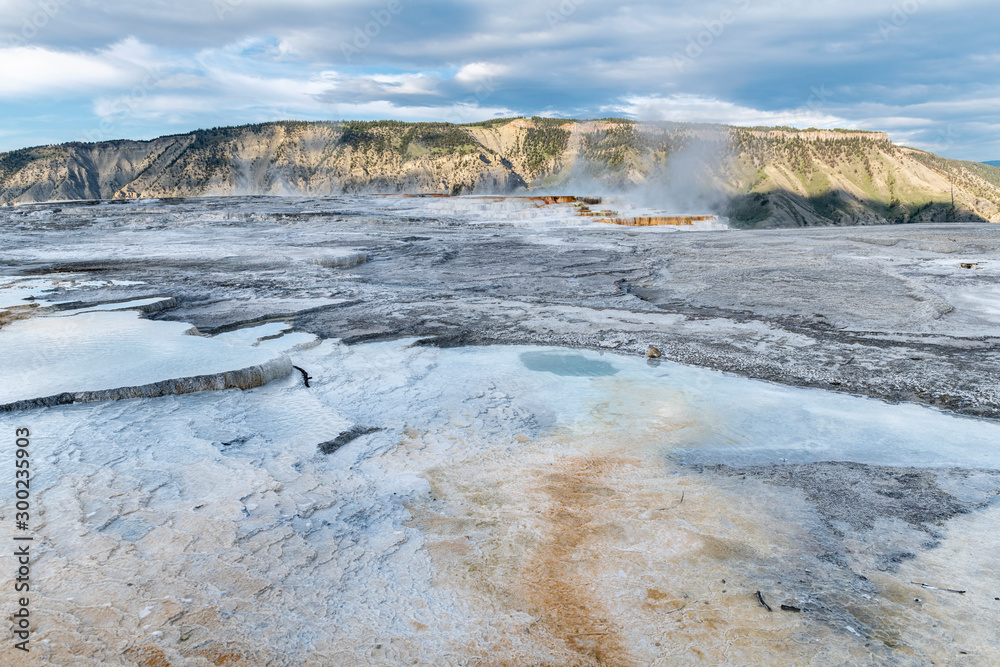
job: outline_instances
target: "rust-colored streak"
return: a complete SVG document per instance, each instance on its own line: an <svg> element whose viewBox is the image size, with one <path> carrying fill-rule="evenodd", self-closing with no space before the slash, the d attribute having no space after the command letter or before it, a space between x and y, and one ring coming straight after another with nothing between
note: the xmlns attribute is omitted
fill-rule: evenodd
<svg viewBox="0 0 1000 667"><path fill-rule="evenodd" d="M240 651L236 650L220 648L214 648L201 654L201 656L205 658L212 664L221 667L231 667L254 664L254 660Z"/></svg>
<svg viewBox="0 0 1000 667"><path fill-rule="evenodd" d="M532 202L545 205L579 203L593 205L599 205L603 199L599 197L584 197L557 195L513 196L481 195L477 196L461 196L462 199L472 199L498 202L507 200ZM428 193L424 194L386 194L380 195L387 197L412 198L459 198L455 195L440 193Z"/></svg>
<svg viewBox="0 0 1000 667"><path fill-rule="evenodd" d="M609 218L603 218L598 221L602 222L626 226L687 226L692 225L696 222L716 221L715 216L705 215L698 216L642 216L622 218L615 217Z"/></svg>
<svg viewBox="0 0 1000 667"><path fill-rule="evenodd" d="M154 645L144 645L146 646L132 648L128 649L123 653L123 657L141 667L170 667L171 663L161 649Z"/></svg>
<svg viewBox="0 0 1000 667"><path fill-rule="evenodd" d="M593 557L601 555L589 552L588 543L598 538L595 534L600 528L601 507L618 494L615 490L602 484L602 477L611 462L587 458L568 463L560 471L545 476L543 488L551 503L546 514L546 533L538 547L527 557L522 577L522 596L529 610L536 615L554 637L561 640L584 661L579 664L608 665L632 665L617 629L607 622L601 603L589 586L592 577Z"/></svg>
<svg viewBox="0 0 1000 667"><path fill-rule="evenodd" d="M15 306L5 310L0 310L0 328L6 325L16 321L30 318L33 314L34 306Z"/></svg>

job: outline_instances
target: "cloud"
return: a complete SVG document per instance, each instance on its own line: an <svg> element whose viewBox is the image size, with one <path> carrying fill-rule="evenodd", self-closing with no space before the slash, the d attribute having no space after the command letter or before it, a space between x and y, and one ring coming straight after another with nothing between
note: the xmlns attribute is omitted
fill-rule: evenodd
<svg viewBox="0 0 1000 667"><path fill-rule="evenodd" d="M62 52L39 47L25 46L0 49L0 98L42 97L57 98L128 86L139 76L138 67L134 64L122 59L122 49L115 46L98 53Z"/></svg>
<svg viewBox="0 0 1000 667"><path fill-rule="evenodd" d="M994 0L710 0L699 3L677 0L600 3L589 0L511 0L501 3L448 0L287 0L180 0L151 3L102 0L7 0L0 8L0 30L13 46L1 49L0 91L8 124L19 127L15 137L35 136L38 143L72 139L102 123L118 136L144 136L286 116L307 119L389 116L409 121L464 117L474 120L496 114L598 117L609 113L645 118L735 123L862 127L889 131L894 139L929 146L944 134L949 156L999 158L996 68L1000 53L988 28ZM40 104L65 118L58 124L34 122Z"/></svg>
<svg viewBox="0 0 1000 667"><path fill-rule="evenodd" d="M688 121L740 125L782 125L829 128L837 127L852 128L852 122L844 118L806 108L772 111L760 110L716 99L684 94L667 97L650 96L646 97L636 96L626 98L623 103L607 107L608 110L640 120Z"/></svg>
<svg viewBox="0 0 1000 667"><path fill-rule="evenodd" d="M476 86L485 81L491 81L506 74L511 69L504 65L485 62L473 62L462 67L455 75L454 80L459 83L471 87Z"/></svg>

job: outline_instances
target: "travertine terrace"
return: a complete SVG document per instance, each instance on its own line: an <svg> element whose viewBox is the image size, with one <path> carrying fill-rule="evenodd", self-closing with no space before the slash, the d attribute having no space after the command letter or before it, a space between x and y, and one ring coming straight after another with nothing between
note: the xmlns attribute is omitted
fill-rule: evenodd
<svg viewBox="0 0 1000 667"><path fill-rule="evenodd" d="M625 218L684 215L568 196L537 200L495 197L252 197L49 203L1 208L0 347L17 362L17 382L4 384L3 431L27 426L33 433L35 640L24 665L566 664L590 665L763 664L997 664L997 637L1000 402L1000 225L938 224L763 231L607 224L581 208ZM218 384L226 373L269 364L277 371L246 384ZM2 518L9 525L12 488L7 487ZM156 384L172 391L122 391Z"/></svg>

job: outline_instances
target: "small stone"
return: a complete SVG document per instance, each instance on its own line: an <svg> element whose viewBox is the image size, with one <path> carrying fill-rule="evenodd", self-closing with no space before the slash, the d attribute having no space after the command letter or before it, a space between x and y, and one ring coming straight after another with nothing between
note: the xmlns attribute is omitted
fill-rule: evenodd
<svg viewBox="0 0 1000 667"><path fill-rule="evenodd" d="M647 357L652 359L661 358L661 353L658 348L654 347L655 346L650 345L646 353Z"/></svg>

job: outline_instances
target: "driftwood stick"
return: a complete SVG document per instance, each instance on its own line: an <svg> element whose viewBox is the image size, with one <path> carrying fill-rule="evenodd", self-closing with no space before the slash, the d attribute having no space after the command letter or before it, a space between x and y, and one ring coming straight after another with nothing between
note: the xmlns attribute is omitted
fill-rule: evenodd
<svg viewBox="0 0 1000 667"><path fill-rule="evenodd" d="M293 365L293 368L297 370L302 374L304 382L305 387L310 388L309 380L313 378L309 375L303 368Z"/></svg>
<svg viewBox="0 0 1000 667"><path fill-rule="evenodd" d="M947 588L942 588L929 585L925 583L915 582L911 581L911 584L918 585L925 589L934 590L941 590L954 593L960 594L964 594L968 591L964 590L959 590Z"/></svg>
<svg viewBox="0 0 1000 667"><path fill-rule="evenodd" d="M683 503L684 497L684 493L682 490L682 494L678 502L673 505L669 507L663 508L659 508L653 511L668 511L673 509L677 507Z"/></svg>

